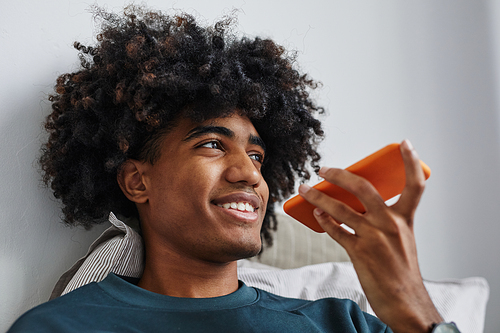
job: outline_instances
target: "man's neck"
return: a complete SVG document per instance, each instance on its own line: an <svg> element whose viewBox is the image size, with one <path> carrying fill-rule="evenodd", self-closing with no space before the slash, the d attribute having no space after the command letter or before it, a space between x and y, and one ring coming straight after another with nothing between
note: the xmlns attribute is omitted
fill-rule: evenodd
<svg viewBox="0 0 500 333"><path fill-rule="evenodd" d="M237 267L237 261L225 263L214 263L195 259L172 253L152 253L153 249L146 249L146 259L144 272L139 282L138 286L147 290L157 293L175 297L194 298L208 298L222 296L235 292L238 288Z"/></svg>

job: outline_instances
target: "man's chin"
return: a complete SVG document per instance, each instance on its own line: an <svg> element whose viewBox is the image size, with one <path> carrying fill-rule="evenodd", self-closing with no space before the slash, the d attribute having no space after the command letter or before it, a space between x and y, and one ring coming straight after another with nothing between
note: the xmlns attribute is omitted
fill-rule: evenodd
<svg viewBox="0 0 500 333"><path fill-rule="evenodd" d="M236 260L245 259L246 259L254 257L258 255L262 250L262 246L259 246L259 247L251 251L245 252L247 253L242 253L238 259Z"/></svg>
<svg viewBox="0 0 500 333"><path fill-rule="evenodd" d="M241 246L243 244L237 244L240 246L237 246L230 248L226 249L225 253L228 258L231 258L227 261L234 261L242 259L247 259L253 257L257 255L261 252L262 248L262 243L260 242L255 242L257 243L249 244L244 245L246 246Z"/></svg>

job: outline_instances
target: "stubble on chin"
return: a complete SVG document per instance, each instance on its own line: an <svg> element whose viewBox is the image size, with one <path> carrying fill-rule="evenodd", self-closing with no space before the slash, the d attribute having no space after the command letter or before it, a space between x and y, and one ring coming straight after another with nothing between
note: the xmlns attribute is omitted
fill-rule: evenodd
<svg viewBox="0 0 500 333"><path fill-rule="evenodd" d="M258 241L251 239L243 239L236 243L232 242L225 242L223 241L219 242L219 246L217 252L213 254L213 258L220 258L214 260L222 263L223 262L230 262L253 257L257 255L261 252L262 248L262 243L259 237Z"/></svg>

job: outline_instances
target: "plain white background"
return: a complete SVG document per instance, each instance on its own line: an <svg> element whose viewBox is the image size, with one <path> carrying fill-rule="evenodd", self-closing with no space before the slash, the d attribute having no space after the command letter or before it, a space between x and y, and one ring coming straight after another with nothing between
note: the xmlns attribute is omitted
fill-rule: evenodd
<svg viewBox="0 0 500 333"><path fill-rule="evenodd" d="M299 66L324 85L315 95L328 112L323 118L327 135L321 146L324 165L345 167L386 144L409 138L433 171L417 214L416 231L421 268L424 278L436 279L484 276L490 284L491 292L486 321L486 332L500 332L500 287L498 257L500 253L500 219L497 212L500 201L499 87L500 69L500 2L493 0L462 0L358 1L336 0L283 1L203 0L165 1L148 1L149 6L160 9L176 8L188 11L210 23L234 8L238 10L239 30L248 35L270 37L287 48L297 50ZM87 10L92 2L69 0L38 1L20 0L1 3L0 8L0 213L0 331L4 331L22 312L47 299L57 278L82 255L104 226L88 231L63 226L60 222L60 207L41 183L36 164L40 143L45 138L40 124L51 108L47 100L57 75L77 69L77 52L71 47L74 41L93 43L94 22ZM119 11L124 1L97 1L109 9Z"/></svg>

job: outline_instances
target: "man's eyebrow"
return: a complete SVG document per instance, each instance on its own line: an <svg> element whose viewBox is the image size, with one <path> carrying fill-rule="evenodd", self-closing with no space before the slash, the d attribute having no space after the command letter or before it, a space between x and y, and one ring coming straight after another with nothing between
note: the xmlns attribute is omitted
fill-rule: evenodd
<svg viewBox="0 0 500 333"><path fill-rule="evenodd" d="M186 142L206 134L214 133L219 134L225 136L229 138L235 138L235 133L231 130L225 127L221 126L216 126L208 125L206 126L200 126L196 127L190 131L182 141ZM263 140L259 136L251 134L248 141L251 144L259 146L266 152L266 146Z"/></svg>
<svg viewBox="0 0 500 333"><path fill-rule="evenodd" d="M249 139L249 143L251 144L260 146L264 151L265 153L266 149L266 146L264 142L259 136L255 135L250 135Z"/></svg>
<svg viewBox="0 0 500 333"><path fill-rule="evenodd" d="M225 127L219 126L214 126L208 125L206 126L200 126L196 127L190 131L188 133L184 139L181 141L189 141L196 138L206 134L214 133L222 135L231 138L233 138L235 135L233 131Z"/></svg>

